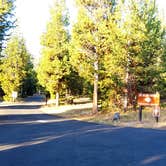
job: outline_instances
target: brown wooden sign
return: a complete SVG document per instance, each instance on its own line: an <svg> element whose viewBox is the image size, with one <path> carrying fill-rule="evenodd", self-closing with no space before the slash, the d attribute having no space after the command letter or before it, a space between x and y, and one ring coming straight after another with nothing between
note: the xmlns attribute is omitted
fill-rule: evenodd
<svg viewBox="0 0 166 166"><path fill-rule="evenodd" d="M154 94L150 94L140 93L138 95L138 102L137 100L138 104L138 105L143 106L150 106L159 105L160 101L160 97L159 93Z"/></svg>

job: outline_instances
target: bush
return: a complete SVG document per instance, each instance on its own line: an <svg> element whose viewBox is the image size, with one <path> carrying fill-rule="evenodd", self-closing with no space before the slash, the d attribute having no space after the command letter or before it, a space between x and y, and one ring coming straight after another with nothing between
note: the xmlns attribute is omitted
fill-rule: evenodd
<svg viewBox="0 0 166 166"><path fill-rule="evenodd" d="M66 103L69 104L73 104L74 97L72 96L68 96L66 99Z"/></svg>

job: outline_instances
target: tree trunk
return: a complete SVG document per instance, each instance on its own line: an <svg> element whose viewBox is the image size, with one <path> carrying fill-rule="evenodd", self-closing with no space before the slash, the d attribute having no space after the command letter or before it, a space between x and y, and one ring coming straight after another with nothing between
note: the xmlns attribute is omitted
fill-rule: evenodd
<svg viewBox="0 0 166 166"><path fill-rule="evenodd" d="M98 112L98 61L97 59L94 63L95 72L94 75L94 83L93 98L93 106L92 113L94 114Z"/></svg>
<svg viewBox="0 0 166 166"><path fill-rule="evenodd" d="M56 107L60 106L59 105L59 92L57 92L56 95Z"/></svg>
<svg viewBox="0 0 166 166"><path fill-rule="evenodd" d="M125 80L126 86L124 98L124 112L128 111L127 110L128 104L128 79L129 73L128 75L128 70L127 68Z"/></svg>

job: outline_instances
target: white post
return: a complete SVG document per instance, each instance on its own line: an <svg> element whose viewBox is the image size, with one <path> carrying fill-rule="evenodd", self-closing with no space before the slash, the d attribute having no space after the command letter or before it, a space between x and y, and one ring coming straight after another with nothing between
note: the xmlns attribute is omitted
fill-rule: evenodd
<svg viewBox="0 0 166 166"><path fill-rule="evenodd" d="M59 92L57 92L56 95L56 107L60 106L59 105Z"/></svg>

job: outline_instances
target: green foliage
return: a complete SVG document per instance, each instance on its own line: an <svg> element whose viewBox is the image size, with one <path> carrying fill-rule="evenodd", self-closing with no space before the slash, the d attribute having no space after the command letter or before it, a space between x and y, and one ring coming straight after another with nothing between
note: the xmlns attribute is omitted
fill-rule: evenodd
<svg viewBox="0 0 166 166"><path fill-rule="evenodd" d="M5 94L4 99L6 100L10 100L12 92L12 91L16 91L19 92L20 95L22 95L24 89L22 87L24 83L23 83L33 66L32 65L30 56L26 49L25 42L23 39L16 36L15 36L13 37L12 37L10 41L9 41L5 50L5 55L2 61L1 69L0 78L2 88Z"/></svg>
<svg viewBox="0 0 166 166"><path fill-rule="evenodd" d="M89 82L87 82L84 78L79 76L78 72L74 71L71 67L70 73L66 78L66 83L68 91L69 89L69 94L72 95L85 95L85 96L93 94L92 93L92 87Z"/></svg>
<svg viewBox="0 0 166 166"><path fill-rule="evenodd" d="M76 1L80 5L78 17L78 22L74 26L72 36L71 61L73 65L77 70L81 76L88 80L92 85L97 81L99 88L100 97L102 101L107 100L109 95L108 92L108 88L112 89L116 83L112 78L116 75L118 80L122 79L124 75L124 62L125 58L124 54L125 50L122 46L122 42L121 38L123 38L122 31L119 25L119 18L121 15L119 8L121 7L110 1L95 1ZM96 78L96 73L99 80L95 80ZM122 83L117 86L121 87ZM98 66L96 67L96 62ZM112 85L109 83L112 82Z"/></svg>
<svg viewBox="0 0 166 166"><path fill-rule="evenodd" d="M23 80L22 86L21 89L22 87L22 92L21 96L24 97L33 95L37 90L37 85L38 81L37 78L37 74L35 70L33 68L33 64L31 62L30 60L30 62L27 66L26 71L26 76Z"/></svg>
<svg viewBox="0 0 166 166"><path fill-rule="evenodd" d="M64 1L55 1L55 5L54 6L51 10L51 17L50 21L47 26L47 30L43 35L41 39L41 44L43 45L42 52L42 56L38 69L38 76L39 82L42 86L46 88L46 90L50 92L51 96L51 98L55 98L55 94L60 92L59 91L63 88L63 84L65 84L65 78L69 73L69 60L68 47L68 43L69 37L65 26L67 22L67 15L65 15L64 8Z"/></svg>
<svg viewBox="0 0 166 166"><path fill-rule="evenodd" d="M166 82L166 51L165 28L159 18L157 8L155 5L155 0L140 0L136 1L132 0L126 1L105 0L101 1L86 0L77 0L78 12L77 22L74 24L71 35L70 48L69 45L69 37L65 25L68 25L68 19L64 5L64 0L61 4L57 0L55 6L51 11L51 19L48 24L46 33L43 34L41 41L43 46L41 59L38 70L38 76L40 84L50 92L52 98L54 98L56 92L63 91L67 89L73 94L79 94L88 90L93 97L93 101L100 100L103 108L107 107L115 109L116 107L123 108L124 96L127 92L128 104L135 104L137 93L142 92L153 93L157 91L164 94Z"/></svg>
<svg viewBox="0 0 166 166"><path fill-rule="evenodd" d="M13 17L12 10L14 9L13 4L14 4L14 0L0 0L0 55L1 53L3 48L3 44L5 40L6 40L10 33L9 29L10 30L14 25L14 22L12 18Z"/></svg>
<svg viewBox="0 0 166 166"><path fill-rule="evenodd" d="M93 84L94 82L94 75L97 71L98 77L99 95L104 107L115 106L122 107L123 103L124 90L127 89L129 104L135 104L136 96L138 92L146 92L153 93L157 91L163 90L165 83L165 29L158 17L158 12L154 0L135 1L131 0L127 2L125 1L120 1L116 4L115 1L91 1L77 0L77 4L79 5L78 22L74 25L72 35L72 46L70 50L71 56L71 63L79 73L83 77ZM96 71L94 63L97 59L98 65L98 70Z"/></svg>
<svg viewBox="0 0 166 166"><path fill-rule="evenodd" d="M162 79L163 79L161 75L162 57L165 56L165 45L164 47L165 39L165 30L161 22L158 17L158 13L157 9L155 5L155 0L145 0L143 1L131 1L130 6L130 12L126 20L124 27L129 29L126 33L126 39L127 39L126 43L128 55L128 71L129 75L128 84L129 85L135 86L137 92L143 92L154 93L161 90L160 85ZM130 89L128 91L132 93ZM132 85L132 81L134 84Z"/></svg>
<svg viewBox="0 0 166 166"><path fill-rule="evenodd" d="M11 10L12 7L14 2L13 0L0 0L0 15L4 15L2 14L6 13Z"/></svg>

